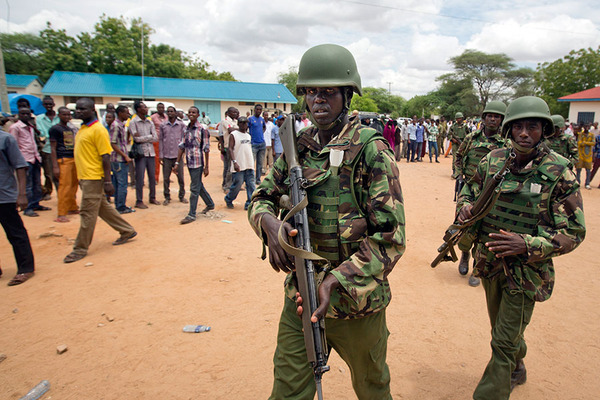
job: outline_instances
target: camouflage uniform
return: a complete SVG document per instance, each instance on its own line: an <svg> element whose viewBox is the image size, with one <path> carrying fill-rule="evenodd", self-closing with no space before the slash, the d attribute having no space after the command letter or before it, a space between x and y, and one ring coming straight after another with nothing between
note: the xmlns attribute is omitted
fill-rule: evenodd
<svg viewBox="0 0 600 400"><path fill-rule="evenodd" d="M573 168L577 163L579 159L578 151L578 147L574 137L561 133L546 139L544 142L547 147L552 150L564 157L567 158L570 163L570 168Z"/></svg>
<svg viewBox="0 0 600 400"><path fill-rule="evenodd" d="M458 178L457 171L455 170L456 160L456 156L459 150L459 148L465 138L467 134L467 127L463 120L463 124L454 123L450 128L448 134L448 140L452 142L453 171L452 178Z"/></svg>
<svg viewBox="0 0 600 400"><path fill-rule="evenodd" d="M497 133L487 138L483 128L475 132L467 135L461 144L456 155L454 169L458 177L463 176L466 183L475 175L478 164L483 157L493 150L504 147L506 142L499 133Z"/></svg>
<svg viewBox="0 0 600 400"><path fill-rule="evenodd" d="M371 128L362 127L358 118L352 118L339 135L324 146L318 143L318 129L313 126L304 129L298 135L299 161L307 182L309 227L314 251L331 261L331 268L325 270L323 265L316 265L317 282L321 282L326 274L333 274L341 284L332 295L326 318L327 341L351 367L354 388L359 398L383 399L392 397L389 391L389 371L385 362L388 332L385 320L385 310L392 297L387 277L405 250L404 209L398 171L394 156L385 140ZM286 300L280 322L277 349L274 357L275 381L271 398L313 398L315 389L304 346L301 320L296 316L294 298L297 291L295 273L290 273L285 280ZM281 197L289 194L288 170L284 155L277 160L274 167L254 194L248 213L250 223L257 234L265 242L267 238L261 228L261 219L265 212L277 217L281 211L279 204ZM344 150L344 157L336 180L334 168L329 168L329 154L331 149ZM326 218L333 210L335 214L336 225Z"/></svg>
<svg viewBox="0 0 600 400"><path fill-rule="evenodd" d="M443 121L439 123L439 130L437 140L438 150L438 154L443 156L444 152L444 141L446 138L448 129L447 122Z"/></svg>
<svg viewBox="0 0 600 400"><path fill-rule="evenodd" d="M578 184L565 158L547 150L544 146L539 146L537 156L523 169L512 168L501 185L500 195L490 213L474 227L474 232L477 239L475 275L482 278L492 330L492 357L474 394L474 399L509 399L511 375L518 361L525 356L527 350L523 336L524 331L530 320L535 303L547 300L553 291L555 273L551 258L570 252L580 244L586 235L582 201ZM484 185L504 164L511 149L499 149L491 152L481 162L473 179L464 187L459 200L459 207L473 203L480 193ZM501 229L519 233L526 242L527 254L497 258L484 244L490 240L488 235Z"/></svg>

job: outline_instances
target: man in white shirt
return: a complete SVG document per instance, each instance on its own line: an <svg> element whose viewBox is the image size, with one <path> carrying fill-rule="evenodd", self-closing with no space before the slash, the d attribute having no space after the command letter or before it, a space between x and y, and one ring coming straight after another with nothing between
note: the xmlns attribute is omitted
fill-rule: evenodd
<svg viewBox="0 0 600 400"><path fill-rule="evenodd" d="M266 174L269 169L273 166L272 136L272 131L274 124L271 117L269 117L268 113L264 111L263 116L266 122L266 129L264 132L264 138L266 146L266 151L262 168L263 168L263 174Z"/></svg>
<svg viewBox="0 0 600 400"><path fill-rule="evenodd" d="M223 167L222 189L226 194L232 184L232 177L230 167L231 161L227 150L229 142L229 136L232 131L238 129L237 120L239 116L239 110L234 107L229 107L225 113L225 117L219 124L219 149L223 157L224 169Z"/></svg>

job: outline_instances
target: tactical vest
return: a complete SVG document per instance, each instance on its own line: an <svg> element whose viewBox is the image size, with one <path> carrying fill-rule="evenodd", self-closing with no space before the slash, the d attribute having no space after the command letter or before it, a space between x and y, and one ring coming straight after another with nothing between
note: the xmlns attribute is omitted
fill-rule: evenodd
<svg viewBox="0 0 600 400"><path fill-rule="evenodd" d="M566 142L560 139L562 138L558 137L552 137L547 139L546 140L545 144L549 147L548 148L563 156L563 157L567 157L569 156L568 151L568 146Z"/></svg>
<svg viewBox="0 0 600 400"><path fill-rule="evenodd" d="M472 178L475 174L480 161L484 157L491 151L488 147L479 146L474 148L469 149L465 162L464 169L464 174L467 181Z"/></svg>
<svg viewBox="0 0 600 400"><path fill-rule="evenodd" d="M455 124L451 127L452 137L456 139L461 143L465 138L467 134L467 129L464 123L463 124L459 126Z"/></svg>
<svg viewBox="0 0 600 400"><path fill-rule="evenodd" d="M326 177L317 184L306 189L309 202L307 206L307 212L309 220L309 230L313 252L325 258L331 262L332 267L335 267L347 259L356 252L365 236L354 240L345 240L340 233L339 220L340 184L340 175L345 174L350 175L342 180L350 183L350 188L345 188L352 192L352 199L354 207L357 211L357 218L366 218L359 205L354 192L354 174L356 166L362 155L367 144L375 140L384 140L383 136L376 131L366 130L365 134L361 133L361 140L362 146L353 160L349 164L345 161L337 168L331 167L326 172Z"/></svg>
<svg viewBox="0 0 600 400"><path fill-rule="evenodd" d="M514 174L509 172L501 185L500 194L493 208L483 220L479 232L479 241L483 243L490 242L489 233L498 233L500 229L516 233L537 236L537 228L539 221L540 207L544 201L548 211L550 197L560 177L567 166L567 160L557 157L552 153L545 155L539 166L535 170L522 174ZM491 166L487 175L490 177L497 172Z"/></svg>

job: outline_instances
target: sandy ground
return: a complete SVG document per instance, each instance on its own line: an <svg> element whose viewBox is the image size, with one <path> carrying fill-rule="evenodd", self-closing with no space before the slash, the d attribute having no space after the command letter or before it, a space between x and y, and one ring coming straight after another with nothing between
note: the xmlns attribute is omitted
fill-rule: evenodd
<svg viewBox="0 0 600 400"><path fill-rule="evenodd" d="M140 234L131 243L113 248L111 242L119 236L100 220L87 258L73 264L62 264L80 225L77 217L67 224L55 224L56 198L44 203L54 209L36 218L24 217L36 258L36 276L26 284L12 288L5 285L16 269L11 248L4 237L0 239L0 257L5 275L0 280L0 352L8 356L0 365L0 399L18 399L44 378L50 381L51 389L43 399L265 399L271 391L272 362L278 318L283 300L282 276L260 259L261 244L249 226L243 208L244 194L239 194L235 210L226 209L220 187L221 161L213 150L207 186L217 206L212 215L185 226L178 225L188 206L176 202L125 215ZM434 270L428 266L453 215L453 182L450 178L450 157L437 164L399 162L406 212L407 250L390 277L394 298L387 312L390 335L388 357L392 380L392 392L395 399L469 399L491 354L489 346L490 334L483 289L468 287L466 278L458 274L456 264L444 263ZM592 248L597 248L600 205L600 189L583 192L588 230L587 239L575 252L556 260L557 284L551 300L537 305L526 335L529 347L527 383L514 391L512 399L597 399L600 393L600 351L597 341L600 330L599 281ZM325 399L354 399L348 368L335 353L330 358L331 371L324 375ZM212 326L211 332L199 334L182 333L183 325L204 324ZM55 347L66 344L68 352L58 355ZM134 192L129 190L128 203L133 206ZM38 237L51 231L60 237ZM159 201L163 200L161 183L157 190Z"/></svg>

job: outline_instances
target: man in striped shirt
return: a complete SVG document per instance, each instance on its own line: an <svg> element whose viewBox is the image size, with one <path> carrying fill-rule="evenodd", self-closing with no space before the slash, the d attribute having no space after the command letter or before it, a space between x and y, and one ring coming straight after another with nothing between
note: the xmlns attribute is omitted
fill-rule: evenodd
<svg viewBox="0 0 600 400"><path fill-rule="evenodd" d="M205 202L206 206L201 213L205 214L209 211L214 209L214 203L210 195L207 191L202 182L202 175L208 176L209 172L209 164L210 136L208 130L204 129L202 125L199 121L199 111L197 107L191 106L188 112L188 117L190 121L184 132L183 139L179 145L179 149L178 156L173 168L173 172L177 174L179 166L183 153L185 152L188 169L191 181L190 190L191 194L189 203L190 207L188 215L179 222L182 224L187 224L196 220L196 211L199 196Z"/></svg>

